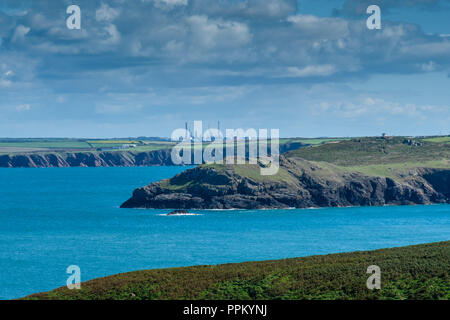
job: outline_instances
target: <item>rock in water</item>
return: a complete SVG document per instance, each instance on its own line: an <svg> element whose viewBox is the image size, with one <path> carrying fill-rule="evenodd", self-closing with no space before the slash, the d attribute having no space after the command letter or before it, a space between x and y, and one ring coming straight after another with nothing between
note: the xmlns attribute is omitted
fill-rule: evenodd
<svg viewBox="0 0 450 320"><path fill-rule="evenodd" d="M169 216L178 215L189 215L190 213L186 210L176 210L171 212L167 215Z"/></svg>

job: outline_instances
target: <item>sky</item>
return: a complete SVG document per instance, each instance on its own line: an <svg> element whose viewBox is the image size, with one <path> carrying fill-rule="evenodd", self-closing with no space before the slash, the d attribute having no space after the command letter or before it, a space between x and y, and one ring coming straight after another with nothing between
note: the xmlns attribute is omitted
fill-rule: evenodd
<svg viewBox="0 0 450 320"><path fill-rule="evenodd" d="M204 127L215 126L220 119L222 128L280 129L281 137L370 136L386 133L393 135L449 135L450 129L450 0L108 0L0 0L0 137L64 137L97 138L152 136L169 137L173 130L184 127L185 121L202 120ZM366 25L367 7L374 4L380 6L382 29L369 30ZM67 29L67 6L77 4L81 10L81 29Z"/></svg>

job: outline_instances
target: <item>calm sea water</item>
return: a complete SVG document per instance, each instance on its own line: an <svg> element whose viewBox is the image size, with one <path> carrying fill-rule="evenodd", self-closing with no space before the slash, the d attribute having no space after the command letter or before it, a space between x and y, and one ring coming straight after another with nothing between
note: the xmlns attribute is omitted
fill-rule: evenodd
<svg viewBox="0 0 450 320"><path fill-rule="evenodd" d="M168 210L141 210L119 209L119 205L129 197L134 188L174 175L185 169L173 167L155 168L59 168L37 169L0 169L0 299L11 299L65 285L67 277L66 268L70 265L78 265L81 269L82 281L118 273L144 269L274 259L390 247L446 240L450 240L450 206L443 205L429 206L318 209L295 210L235 211L197 211L198 216L163 216Z"/></svg>

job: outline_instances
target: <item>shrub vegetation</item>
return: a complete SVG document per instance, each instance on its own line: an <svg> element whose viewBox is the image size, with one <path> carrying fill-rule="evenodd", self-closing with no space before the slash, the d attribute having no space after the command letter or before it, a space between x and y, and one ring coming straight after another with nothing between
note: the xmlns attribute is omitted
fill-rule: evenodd
<svg viewBox="0 0 450 320"><path fill-rule="evenodd" d="M202 266L142 271L120 274L83 283L80 290L69 290L64 287L45 293L33 294L25 299L45 299L144 300L154 299L163 300L194 300L205 299L209 300L228 299L246 300L261 299L265 300L280 299L292 300L303 299L418 299L450 299L450 241L445 242L364 252L356 252L271 261L251 262L213 266ZM368 290L365 284L369 276L366 272L369 265L377 265L382 269L381 290Z"/></svg>

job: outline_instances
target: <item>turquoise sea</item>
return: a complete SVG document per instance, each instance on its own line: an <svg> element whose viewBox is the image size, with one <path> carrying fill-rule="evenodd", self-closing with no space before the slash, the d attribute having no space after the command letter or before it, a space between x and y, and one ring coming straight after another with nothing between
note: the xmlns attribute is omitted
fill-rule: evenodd
<svg viewBox="0 0 450 320"><path fill-rule="evenodd" d="M196 211L199 215L185 216L164 216L169 210L141 210L119 209L120 204L129 198L134 188L171 176L186 169L178 167L144 168L57 168L35 169L0 169L0 299L18 298L32 293L50 290L66 284L66 268L70 265L78 265L81 269L81 281L118 273L144 269L275 259L390 247L439 241L450 240L450 205L355 208L306 209L302 210Z"/></svg>

